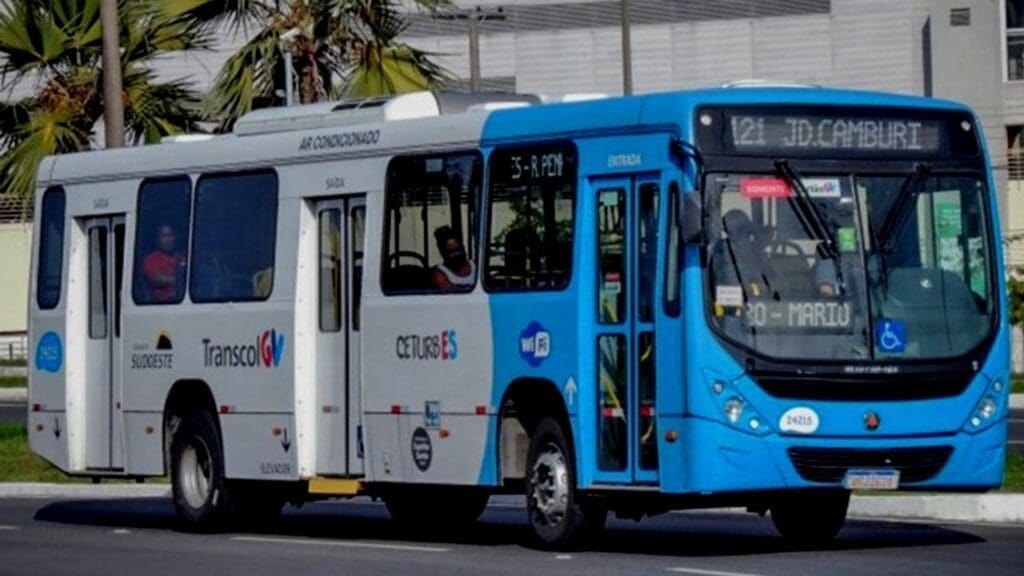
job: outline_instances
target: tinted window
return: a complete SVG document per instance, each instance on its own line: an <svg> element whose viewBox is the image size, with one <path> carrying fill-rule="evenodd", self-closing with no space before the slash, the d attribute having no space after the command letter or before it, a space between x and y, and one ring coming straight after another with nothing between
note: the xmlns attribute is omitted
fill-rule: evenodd
<svg viewBox="0 0 1024 576"><path fill-rule="evenodd" d="M680 272L683 255L680 242L681 234L679 216L679 188L677 183L673 182L670 186L668 217L670 222L666 242L666 268L665 291L665 305L666 313L672 316L677 316L680 312L680 287L681 279Z"/></svg>
<svg viewBox="0 0 1024 576"><path fill-rule="evenodd" d="M180 303L184 297L187 270L191 183L188 177L147 181L140 187L138 203L138 225L136 231L132 291L135 304L161 304Z"/></svg>
<svg viewBox="0 0 1024 576"><path fill-rule="evenodd" d="M37 304L42 309L52 309L59 303L61 291L63 262L62 261L64 241L65 193L62 188L50 188L43 195L40 227L39 258L37 273Z"/></svg>
<svg viewBox="0 0 1024 576"><path fill-rule="evenodd" d="M526 148L498 148L492 155L490 163L490 201L485 286L492 291L511 290L557 290L567 286L571 277L576 171L576 153L571 145L551 145Z"/></svg>
<svg viewBox="0 0 1024 576"><path fill-rule="evenodd" d="M455 153L451 154L395 158L389 165L385 233L385 253L382 282L383 291L388 294L437 292L462 292L472 290L476 280L477 262L476 235L482 175L482 161L478 153Z"/></svg>
<svg viewBox="0 0 1024 576"><path fill-rule="evenodd" d="M89 234L89 337L95 339L107 338L107 310L108 250L107 246L108 238L108 229L104 226L98 226L90 229Z"/></svg>
<svg viewBox="0 0 1024 576"><path fill-rule="evenodd" d="M341 277L341 211L337 209L329 209L320 212L319 219L319 261L320 269L319 276L320 280L319 295L319 325L322 332L340 332L342 323L340 295Z"/></svg>
<svg viewBox="0 0 1024 576"><path fill-rule="evenodd" d="M625 194L622 188L602 190L598 192L597 215L598 253L598 321L603 324L621 324L625 319L626 287L627 270L626 263L626 213Z"/></svg>
<svg viewBox="0 0 1024 576"><path fill-rule="evenodd" d="M196 186L190 292L194 302L212 302L264 300L270 296L273 286L278 196L276 175L268 170L260 172L203 176Z"/></svg>

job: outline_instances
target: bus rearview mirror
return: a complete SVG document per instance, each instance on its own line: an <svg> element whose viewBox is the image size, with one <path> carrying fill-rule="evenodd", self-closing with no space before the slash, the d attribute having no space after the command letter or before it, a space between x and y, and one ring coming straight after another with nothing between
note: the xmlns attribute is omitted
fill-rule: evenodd
<svg viewBox="0 0 1024 576"><path fill-rule="evenodd" d="M685 244L702 245L705 243L705 237L703 208L698 191L691 191L684 194L681 208L683 212L681 216L683 241Z"/></svg>

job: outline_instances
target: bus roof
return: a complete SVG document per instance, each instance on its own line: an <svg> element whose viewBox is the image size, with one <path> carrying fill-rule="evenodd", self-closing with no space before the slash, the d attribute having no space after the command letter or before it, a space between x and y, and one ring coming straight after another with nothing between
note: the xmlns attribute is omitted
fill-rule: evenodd
<svg viewBox="0 0 1024 576"><path fill-rule="evenodd" d="M923 97L885 93L811 87L746 85L742 86L659 93L645 95L526 106L494 110L475 108L432 117L315 127L293 130L241 135L233 133L203 141L164 144L68 154L44 161L39 168L39 185L152 176L188 172L234 170L258 166L292 164L341 157L359 157L399 153L431 147L487 146L510 141L521 141L649 129L665 129L679 133L686 128L694 107L711 104L821 104L967 110L963 104Z"/></svg>

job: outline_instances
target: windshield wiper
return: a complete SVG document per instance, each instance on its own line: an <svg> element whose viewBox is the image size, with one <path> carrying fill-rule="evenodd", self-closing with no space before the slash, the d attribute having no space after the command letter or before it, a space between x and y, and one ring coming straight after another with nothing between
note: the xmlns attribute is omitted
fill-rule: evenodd
<svg viewBox="0 0 1024 576"><path fill-rule="evenodd" d="M818 248L820 255L827 259L837 259L838 252L834 237L827 224L826 220L813 202L800 177L787 160L783 159L773 160L774 168L786 181L795 192L795 196L791 196L788 200L806 233L813 239L819 241Z"/></svg>
<svg viewBox="0 0 1024 576"><path fill-rule="evenodd" d="M877 246L880 252L891 254L894 248L894 240L908 221L913 207L916 207L916 200L929 176L931 171L931 165L927 163L917 163L914 172L905 179L895 203L889 211L875 240Z"/></svg>

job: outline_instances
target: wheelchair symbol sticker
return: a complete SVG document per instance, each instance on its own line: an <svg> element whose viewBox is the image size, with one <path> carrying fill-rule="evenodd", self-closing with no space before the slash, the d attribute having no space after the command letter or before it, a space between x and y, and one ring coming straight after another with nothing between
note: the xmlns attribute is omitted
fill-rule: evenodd
<svg viewBox="0 0 1024 576"><path fill-rule="evenodd" d="M906 337L905 326L902 321L885 319L882 319L875 322L875 340L877 345L882 352L891 353L900 353L904 352L906 345Z"/></svg>

